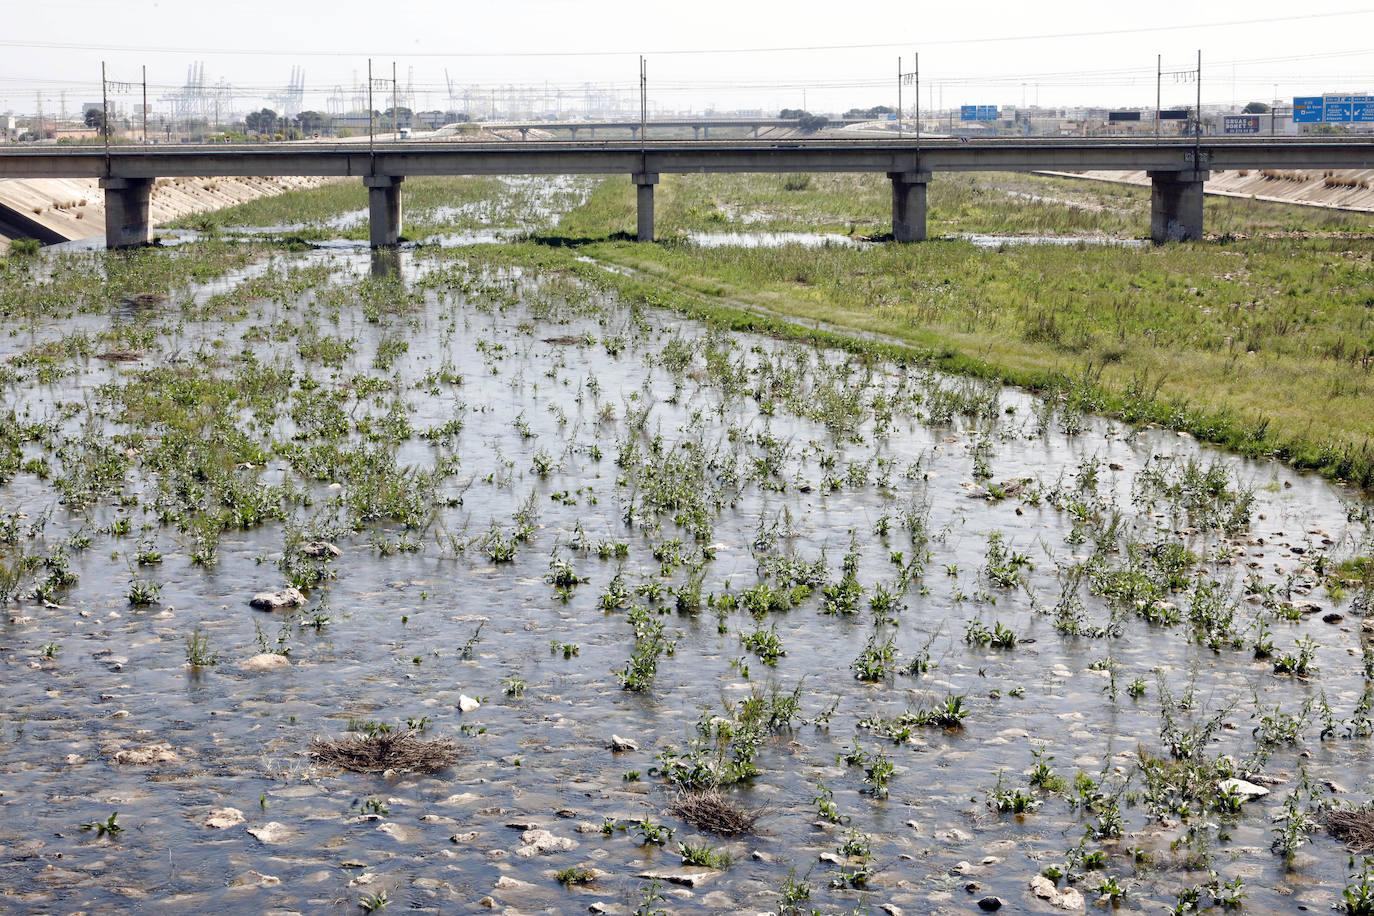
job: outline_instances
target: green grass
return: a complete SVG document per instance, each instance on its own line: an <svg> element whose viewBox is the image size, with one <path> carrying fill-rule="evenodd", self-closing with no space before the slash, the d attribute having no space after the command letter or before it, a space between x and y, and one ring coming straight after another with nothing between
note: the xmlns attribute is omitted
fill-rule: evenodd
<svg viewBox="0 0 1374 916"><path fill-rule="evenodd" d="M838 233L881 237L891 232L891 189L885 176L874 174L810 174L803 190L789 190L789 174L663 175L655 193L656 234L661 239L696 231L793 231ZM1150 188L1019 173L979 173L971 175L938 173L929 185L928 231L932 237L956 233L1062 235L1102 235L1143 238L1149 235ZM1284 232L1371 232L1374 218L1367 214L1218 197L1206 199L1208 233L1244 235ZM628 178L610 178L598 185L587 202L560 222L559 234L574 238L604 238L616 232L632 233L636 225L635 188Z"/></svg>

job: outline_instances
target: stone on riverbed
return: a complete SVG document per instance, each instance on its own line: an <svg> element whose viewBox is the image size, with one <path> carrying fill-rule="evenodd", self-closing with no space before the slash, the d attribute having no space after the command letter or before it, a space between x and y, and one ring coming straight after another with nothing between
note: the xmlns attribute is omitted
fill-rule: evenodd
<svg viewBox="0 0 1374 916"><path fill-rule="evenodd" d="M261 653L245 660L240 664L243 669L249 671L269 671L291 666L289 660L286 656L274 653Z"/></svg>
<svg viewBox="0 0 1374 916"><path fill-rule="evenodd" d="M1218 783L1220 790L1227 791L1246 799L1261 797L1270 794L1269 789L1238 778L1229 778Z"/></svg>
<svg viewBox="0 0 1374 916"><path fill-rule="evenodd" d="M112 763L131 765L148 765L158 763L170 763L181 762L183 758L174 751L170 745L163 743L159 743L136 748L129 748L115 752L111 757Z"/></svg>
<svg viewBox="0 0 1374 916"><path fill-rule="evenodd" d="M305 603L305 597L301 591L294 587L288 587L276 592L262 592L255 594L249 602L251 607L261 610L276 610L299 606Z"/></svg>
<svg viewBox="0 0 1374 916"><path fill-rule="evenodd" d="M264 844L280 844L295 836L296 831L278 822L272 821L259 827L247 828L247 832Z"/></svg>
<svg viewBox="0 0 1374 916"><path fill-rule="evenodd" d="M314 558L327 558L331 559L339 556L341 552L337 546L326 542L318 541L312 541L302 546L300 550L301 554L307 557Z"/></svg>
<svg viewBox="0 0 1374 916"><path fill-rule="evenodd" d="M526 829L521 836L521 845L514 850L516 857L529 858L537 855L570 850L577 846L577 842L571 838L559 837L547 830L541 829Z"/></svg>
<svg viewBox="0 0 1374 916"><path fill-rule="evenodd" d="M639 873L635 877L644 879L665 882L684 886L690 888L696 888L721 875L722 871L706 868L681 867L656 869Z"/></svg>
<svg viewBox="0 0 1374 916"><path fill-rule="evenodd" d="M244 823L245 817L239 809L229 807L214 810L201 824L207 828L224 829Z"/></svg>

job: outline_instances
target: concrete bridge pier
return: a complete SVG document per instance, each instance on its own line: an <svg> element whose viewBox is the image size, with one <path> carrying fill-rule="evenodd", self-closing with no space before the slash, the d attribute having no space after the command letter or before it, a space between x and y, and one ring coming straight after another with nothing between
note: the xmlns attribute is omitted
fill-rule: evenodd
<svg viewBox="0 0 1374 916"><path fill-rule="evenodd" d="M373 249L399 245L402 225L400 188L403 176L365 176L363 180L369 192L369 213L370 245Z"/></svg>
<svg viewBox="0 0 1374 916"><path fill-rule="evenodd" d="M1181 171L1147 171L1152 183L1151 202L1151 239L1156 244L1163 244L1169 241L1183 241L1203 238L1203 183L1211 176L1207 170L1188 169Z"/></svg>
<svg viewBox="0 0 1374 916"><path fill-rule="evenodd" d="M570 139L574 141L577 139L578 127L569 127L570 135Z"/></svg>
<svg viewBox="0 0 1374 916"><path fill-rule="evenodd" d="M101 178L99 184L105 194L106 248L111 249L122 249L148 245L150 238L150 226L149 207L151 192L155 178Z"/></svg>
<svg viewBox="0 0 1374 916"><path fill-rule="evenodd" d="M694 141L700 139L700 128L697 124L692 126L693 133L693 137Z"/></svg>
<svg viewBox="0 0 1374 916"><path fill-rule="evenodd" d="M931 172L912 171L887 173L892 182L892 219L894 240L903 243L925 241L927 232L927 186L931 177Z"/></svg>
<svg viewBox="0 0 1374 916"><path fill-rule="evenodd" d="M659 180L659 174L654 172L632 173L632 179L637 187L637 241L648 242L654 240L654 186Z"/></svg>

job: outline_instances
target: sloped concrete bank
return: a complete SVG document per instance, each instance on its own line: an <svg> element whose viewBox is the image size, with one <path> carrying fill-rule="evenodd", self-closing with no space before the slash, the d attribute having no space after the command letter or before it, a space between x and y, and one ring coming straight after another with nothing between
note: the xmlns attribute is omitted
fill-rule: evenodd
<svg viewBox="0 0 1374 916"><path fill-rule="evenodd" d="M0 246L7 246L10 237L34 237L45 243L75 240L103 235L105 229L104 194L95 178L82 179L0 179ZM210 211L291 190L314 188L338 178L303 177L248 178L166 178L155 181L150 203L152 221L156 225L196 213Z"/></svg>
<svg viewBox="0 0 1374 916"><path fill-rule="evenodd" d="M1213 170L1203 193L1286 203L1374 213L1374 169L1358 170L1299 170L1252 169L1248 170ZM1150 180L1145 171L1131 172L1089 171L1085 172L1043 172L1052 175L1118 183L1149 186Z"/></svg>

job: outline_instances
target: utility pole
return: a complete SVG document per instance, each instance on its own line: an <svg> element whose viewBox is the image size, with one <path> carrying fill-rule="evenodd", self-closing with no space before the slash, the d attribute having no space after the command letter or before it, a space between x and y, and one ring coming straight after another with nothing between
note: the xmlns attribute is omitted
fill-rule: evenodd
<svg viewBox="0 0 1374 916"><path fill-rule="evenodd" d="M916 144L918 152L920 147L921 127L919 83L919 52L913 52L914 66L913 74L914 76L915 100L916 136Z"/></svg>
<svg viewBox="0 0 1374 916"><path fill-rule="evenodd" d="M145 146L147 143L147 113L148 109L147 102L147 92L146 65L142 65L142 141Z"/></svg>
<svg viewBox="0 0 1374 916"><path fill-rule="evenodd" d="M1196 110L1195 141L1200 139L1202 127L1201 100L1201 63L1202 53L1200 48L1197 53L1196 88ZM1195 166L1198 164L1195 158Z"/></svg>
<svg viewBox="0 0 1374 916"><path fill-rule="evenodd" d="M393 142L399 139L398 119L397 82L396 69L396 65L393 60L393 77L392 81L393 85Z"/></svg>
<svg viewBox="0 0 1374 916"><path fill-rule="evenodd" d="M640 90L641 124L640 138L641 142L641 151L644 152L647 130L647 72L645 59L641 54L640 59Z"/></svg>
<svg viewBox="0 0 1374 916"><path fill-rule="evenodd" d="M369 153L370 157L375 157L374 119L372 61L370 57L368 60L368 101L369 123Z"/></svg>
<svg viewBox="0 0 1374 916"><path fill-rule="evenodd" d="M897 59L897 120L898 136L900 140L903 132L902 84L903 76L900 55Z"/></svg>
<svg viewBox="0 0 1374 916"><path fill-rule="evenodd" d="M106 159L107 173L109 169L109 116L108 95L106 77L106 64L102 60L102 129L104 136L104 144L107 160Z"/></svg>
<svg viewBox="0 0 1374 916"><path fill-rule="evenodd" d="M1157 54L1157 90L1156 107L1155 134L1157 141L1160 137L1160 126L1162 66L1162 54Z"/></svg>

